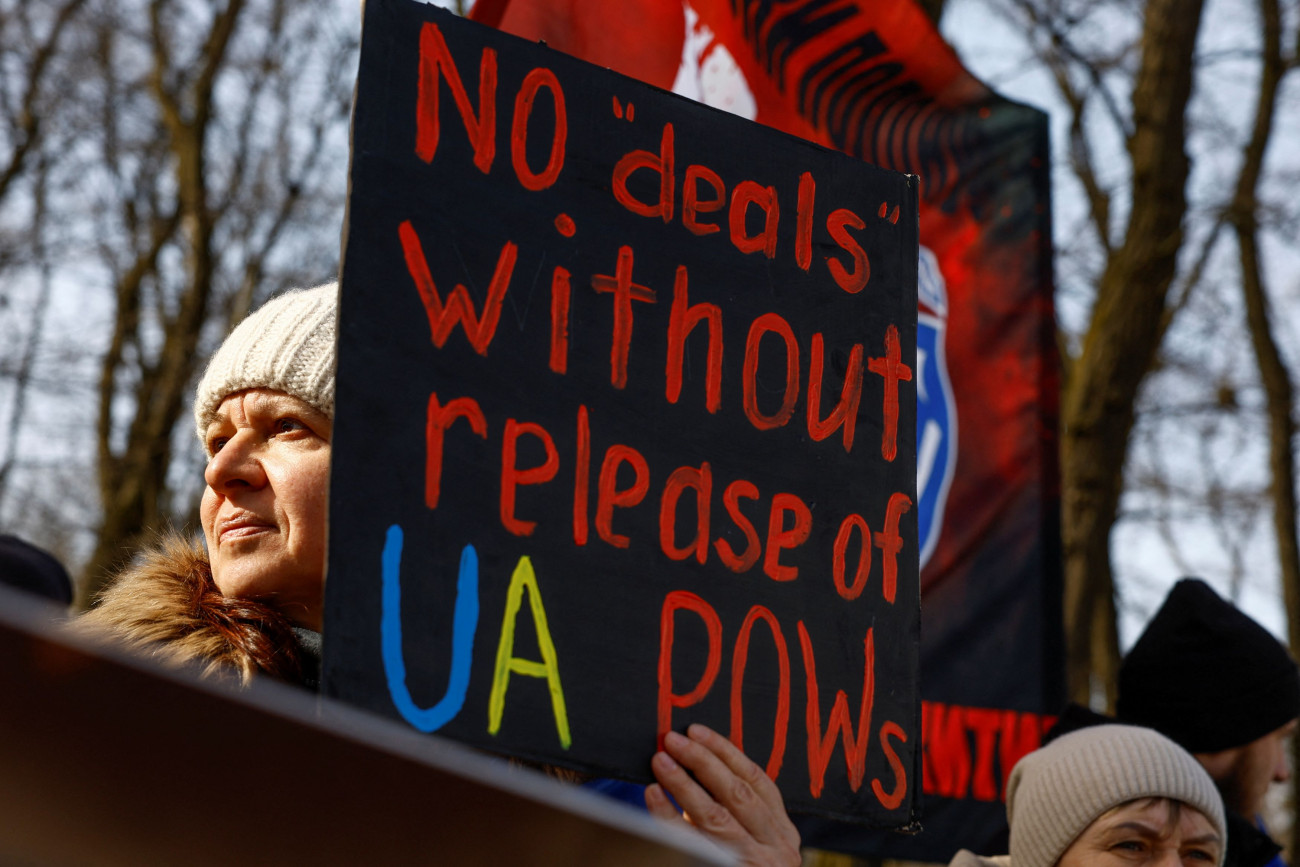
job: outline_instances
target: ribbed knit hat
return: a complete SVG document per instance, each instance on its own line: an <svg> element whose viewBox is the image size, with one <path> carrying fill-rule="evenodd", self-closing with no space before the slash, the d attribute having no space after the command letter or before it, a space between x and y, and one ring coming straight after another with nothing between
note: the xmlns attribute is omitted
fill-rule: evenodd
<svg viewBox="0 0 1300 867"><path fill-rule="evenodd" d="M337 283L331 283L308 289L291 291L274 298L243 320L226 339L211 359L197 389L194 410L196 433L202 443L208 425L215 419L218 406L228 395L251 388L266 388L280 391L301 399L333 419L335 394Z"/></svg>
<svg viewBox="0 0 1300 867"><path fill-rule="evenodd" d="M1150 729L1121 725L1100 725L1072 732L1025 756L1013 769L1007 785L1007 811L1010 828L1010 862L1017 867L1052 867L1093 821L1114 807L1142 798L1163 797L1182 802L1205 815L1227 849L1223 802L1209 775L1191 755L1168 738Z"/></svg>
<svg viewBox="0 0 1300 867"><path fill-rule="evenodd" d="M1300 670L1285 648L1269 632L1198 579L1182 579L1173 587L1162 605L1121 664L1118 677L1117 717L1123 722L1147 726L1163 732L1191 752L1214 752L1244 746L1300 717Z"/></svg>

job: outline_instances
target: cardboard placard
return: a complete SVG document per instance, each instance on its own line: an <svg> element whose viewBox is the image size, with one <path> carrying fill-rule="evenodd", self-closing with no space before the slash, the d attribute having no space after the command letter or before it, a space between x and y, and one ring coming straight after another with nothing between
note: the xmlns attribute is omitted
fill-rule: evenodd
<svg viewBox="0 0 1300 867"><path fill-rule="evenodd" d="M354 115L350 197L342 276L324 676L325 692L485 749L601 774L646 780L658 736L698 720L729 736L777 780L790 809L893 827L915 824L919 783L918 629L915 420L917 199L916 181L663 92L583 62L407 0L369 0Z"/></svg>

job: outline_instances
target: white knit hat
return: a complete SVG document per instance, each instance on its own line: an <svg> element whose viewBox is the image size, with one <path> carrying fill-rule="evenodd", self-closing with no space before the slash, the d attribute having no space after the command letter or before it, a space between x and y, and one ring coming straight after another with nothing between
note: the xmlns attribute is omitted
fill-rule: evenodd
<svg viewBox="0 0 1300 867"><path fill-rule="evenodd" d="M1100 725L1072 732L1025 756L1014 768L1007 785L1007 812L1010 825L1010 857L1014 867L1052 867L1093 821L1111 809L1139 798L1162 797L1180 801L1204 814L1226 847L1227 837L1222 799L1209 775L1192 755L1164 736L1151 729L1121 725Z"/></svg>
<svg viewBox="0 0 1300 867"><path fill-rule="evenodd" d="M303 400L332 419L334 414L336 343L337 282L308 289L294 290L273 298L243 320L227 338L211 359L197 389L194 407L196 432L201 442L221 403L228 395L251 388L264 388L278 390Z"/></svg>

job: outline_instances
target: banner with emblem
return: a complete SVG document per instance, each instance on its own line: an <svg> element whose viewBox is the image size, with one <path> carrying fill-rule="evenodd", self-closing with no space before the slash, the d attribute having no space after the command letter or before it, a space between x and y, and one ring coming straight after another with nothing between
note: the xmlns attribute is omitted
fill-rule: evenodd
<svg viewBox="0 0 1300 867"><path fill-rule="evenodd" d="M990 831L1004 825L1002 795L1005 779L1018 757L1035 748L1063 700L1057 439L1059 376L1052 280L1047 118L1040 111L1002 99L970 74L921 10L906 0L629 0L615 4L590 0L478 0L471 17L717 107L840 150L879 166L919 175L921 190L917 349L917 514L923 609L921 659L924 831L908 837L809 819L802 827L807 845L874 856L945 862L960 847L988 850Z"/></svg>

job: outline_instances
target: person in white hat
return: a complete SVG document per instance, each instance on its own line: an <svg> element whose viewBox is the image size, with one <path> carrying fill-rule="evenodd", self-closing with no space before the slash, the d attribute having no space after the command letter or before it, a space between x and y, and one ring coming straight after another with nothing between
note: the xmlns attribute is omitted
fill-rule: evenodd
<svg viewBox="0 0 1300 867"><path fill-rule="evenodd" d="M203 541L167 537L109 585L96 608L79 619L87 630L122 641L168 662L198 663L205 672L235 671L246 683L260 672L313 688L318 686L328 515L328 486L335 387L337 284L279 295L244 320L228 337L210 361L198 387L194 407L195 430L208 456L200 513ZM705 726L693 725L684 734L670 733L651 764L659 783L646 790L647 807L653 815L671 823L686 823L676 804L688 810L694 828L739 852L743 863L757 865L800 864L799 837L773 781L729 741Z"/></svg>

